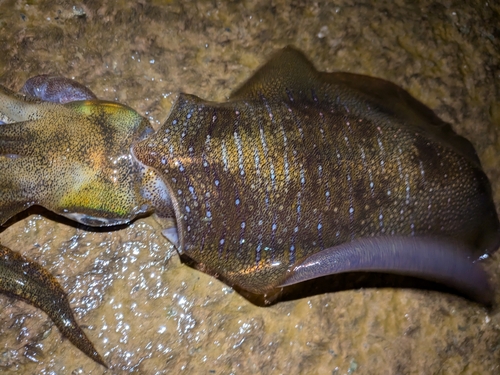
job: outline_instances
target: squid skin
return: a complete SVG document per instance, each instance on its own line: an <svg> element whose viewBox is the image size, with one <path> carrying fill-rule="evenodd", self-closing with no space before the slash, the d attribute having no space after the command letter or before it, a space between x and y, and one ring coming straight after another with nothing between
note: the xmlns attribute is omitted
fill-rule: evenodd
<svg viewBox="0 0 500 375"><path fill-rule="evenodd" d="M55 96L46 97L46 90L35 90L32 97L24 97L0 85L0 113L10 120L0 127L0 224L4 224L10 217L34 204L39 204L53 211L86 225L107 226L128 222L137 215L151 211L148 201L140 194L157 185L153 172L140 168L129 157L131 143L152 132L148 121L128 107L115 103L91 99L92 95L85 95L89 100L72 101L65 104L42 101L48 98L55 101ZM74 318L65 293L55 279L39 265L0 245L0 291L27 301L47 313L63 335L91 359L106 367L106 363L86 336ZM60 77L55 80L66 98L72 95L72 99L84 99L81 95L81 85L71 80ZM113 177L118 171L121 176Z"/></svg>
<svg viewBox="0 0 500 375"><path fill-rule="evenodd" d="M324 276L349 272L380 272L401 274L418 277L443 284L461 292L469 298L485 305L491 305L494 296L493 289L489 283L488 276L479 264L471 263L467 256L469 250L462 244L440 238L392 237L372 237L356 240L330 248L314 254L309 257L302 263L290 270L289 275L280 286L283 287Z"/></svg>
<svg viewBox="0 0 500 375"><path fill-rule="evenodd" d="M363 265L368 272L372 261L377 270L445 281L475 300L474 290L480 293L477 300L488 301L487 275L471 261L498 249L499 223L488 180L471 143L458 135L429 109L398 86L380 79L348 73L319 73L302 54L291 47L279 52L223 103L208 102L193 95L181 94L164 125L154 134L133 146L133 155L143 164L155 170L168 187L176 217L178 250L211 273L219 275L230 284L256 294L271 293L284 284L302 281L301 272L288 279L295 268L313 259L308 268L313 277L338 272L329 262L338 245L347 250L358 241L375 237L378 245L364 246L343 259L348 263L339 268L348 273L353 259L368 260ZM397 257L381 245L394 246L393 237L408 237L408 252L400 245ZM447 256L460 266L448 269L434 264ZM481 275L470 280L468 270ZM408 267L414 261L426 267ZM446 252L439 247L446 242ZM353 263L353 272L360 268Z"/></svg>
<svg viewBox="0 0 500 375"><path fill-rule="evenodd" d="M38 264L16 253L4 246L0 245L0 292L22 298L43 311L50 317L64 337L68 338L72 343L88 356L101 365L108 367L104 360L96 350L92 343L87 337L83 331L76 322L65 292L54 277Z"/></svg>
<svg viewBox="0 0 500 375"><path fill-rule="evenodd" d="M88 226L108 226L125 223L153 211L167 223L174 219L177 227L167 227L162 232L179 250L211 273L221 275L228 283L257 294L275 293L280 288L318 277L352 271L375 271L414 276L445 284L481 303L490 304L494 295L486 273L474 260L496 251L500 240L499 222L488 182L472 144L458 135L428 108L399 87L387 81L355 74L318 72L301 53L290 47L281 50L224 103L207 102L193 95L181 94L164 125L154 135L146 119L127 106L95 99L95 95L76 82L62 77L40 76L28 81L24 88L25 97L0 86L0 114L10 123L0 126L0 216L0 224L35 203ZM0 290L25 299L44 310L72 343L97 362L106 365L76 323L60 285L40 267L1 246L5 259L0 258ZM18 288L19 281L28 286L26 290Z"/></svg>
<svg viewBox="0 0 500 375"><path fill-rule="evenodd" d="M90 100L97 99L96 95L85 86L75 81L60 76L40 75L28 79L22 88L20 92L43 101L64 104L70 102L84 100Z"/></svg>

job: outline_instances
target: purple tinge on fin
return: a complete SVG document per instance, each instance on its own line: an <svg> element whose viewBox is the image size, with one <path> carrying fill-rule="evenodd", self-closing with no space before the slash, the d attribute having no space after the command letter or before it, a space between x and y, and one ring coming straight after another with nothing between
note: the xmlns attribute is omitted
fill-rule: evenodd
<svg viewBox="0 0 500 375"><path fill-rule="evenodd" d="M466 246L446 239L431 237L376 237L357 240L326 249L309 257L302 263L293 268L290 275L279 287L283 287L323 276L348 272L385 272L416 277L440 283L455 289L474 300L486 304L491 304L493 297L493 290L489 283L487 274L480 265L472 262L467 256L470 252Z"/></svg>
<svg viewBox="0 0 500 375"><path fill-rule="evenodd" d="M71 79L58 76L40 75L28 79L22 88L21 92L43 101L63 104L74 101L98 99L93 92L83 85Z"/></svg>

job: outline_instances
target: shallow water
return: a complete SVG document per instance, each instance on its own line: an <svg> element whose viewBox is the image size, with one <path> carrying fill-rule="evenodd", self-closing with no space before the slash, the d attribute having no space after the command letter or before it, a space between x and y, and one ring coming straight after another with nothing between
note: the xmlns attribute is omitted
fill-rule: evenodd
<svg viewBox="0 0 500 375"><path fill-rule="evenodd" d="M23 302L0 295L0 371L7 373L67 374L133 373L284 374L400 374L404 373L495 374L500 372L500 309L487 310L458 296L426 290L358 287L375 283L361 275L336 279L358 286L353 290L336 286L328 293L309 296L264 307L256 306L216 279L181 264L173 247L160 235L160 226L151 218L141 219L124 229L113 231L87 231L45 213L31 215L19 220L0 233L0 242L40 262L59 279L68 294L78 319L111 368L107 371L87 358L63 338L44 314ZM500 55L499 8L481 1L467 7L460 2L386 2L340 1L330 4L301 1L285 2L207 2L155 1L138 4L93 1L82 4L64 1L54 4L40 1L22 2L0 0L0 83L17 90L30 75L50 73L73 77L88 86L101 98L126 103L150 119L155 126L160 126L180 90L209 100L222 100L276 50L291 43L305 52L319 70L339 70L378 76L401 85L472 141L492 182L496 204L500 203L500 169L498 165L500 121ZM484 262L497 288L496 303L500 302L500 254ZM399 285L397 277L381 285Z"/></svg>

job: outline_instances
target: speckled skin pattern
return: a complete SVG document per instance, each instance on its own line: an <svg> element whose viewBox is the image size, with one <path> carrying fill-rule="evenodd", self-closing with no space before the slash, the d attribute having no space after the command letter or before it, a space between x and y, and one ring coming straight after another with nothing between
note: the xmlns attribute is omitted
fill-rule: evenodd
<svg viewBox="0 0 500 375"><path fill-rule="evenodd" d="M75 219L87 225L115 225L128 222L137 215L151 210L146 200L141 197L137 170L129 155L131 144L152 130L147 120L128 107L117 103L91 100L75 101L62 105L50 102L33 101L12 93L4 87L0 87L0 100L1 112L17 123L0 127L0 153L3 159L0 165L0 173L3 177L0 183L0 224L35 203L62 215L80 215Z"/></svg>
<svg viewBox="0 0 500 375"><path fill-rule="evenodd" d="M300 52L288 47L280 52L225 103L210 103L190 95L181 95L165 124L156 134L134 147L134 153L140 161L158 171L168 186L175 205L181 251L242 288L257 293L271 290L287 279L289 270L312 254L364 237L383 236L451 236L469 244L477 256L495 248L498 235L498 220L492 200L488 181L469 142L455 134L428 109L393 84L365 76L318 73Z"/></svg>
<svg viewBox="0 0 500 375"><path fill-rule="evenodd" d="M466 254L450 252L430 278L441 281L441 274L452 274L453 278L467 279L467 272L459 272L453 267L459 263L482 280L471 289L479 293L488 285L483 272L466 259L496 250L498 238L498 218L492 201L489 183L469 142L458 136L423 105L393 84L364 76L320 73L297 51L288 47L274 57L225 103L206 102L194 96L182 94L163 127L153 135L141 141L150 131L146 121L130 108L118 104L93 100L72 102L65 106L29 101L2 88L2 112L16 123L2 126L0 136L5 179L0 202L2 223L23 209L35 203L88 225L100 226L124 223L155 208L160 217L169 217L175 211L180 251L229 282L253 293L264 293L277 288L295 275L294 283L307 279L300 274L300 266L313 254L317 257L308 278L334 273L329 262L338 246L373 237L381 238L377 245L349 246L345 265L335 273L356 270L360 259L382 247L394 247L403 237L416 238L417 247L402 248L403 256L399 258L380 252L380 259L373 259L374 269L424 276L423 269L406 270L410 261L437 263L432 251L440 251L443 238L465 244ZM163 185L158 188L158 178L165 184L170 196L164 199ZM31 134L32 144L20 142ZM7 284L3 290L15 293ZM48 307L49 315L54 316L53 307ZM488 296L477 300L489 303ZM17 294L30 300L26 293Z"/></svg>
<svg viewBox="0 0 500 375"><path fill-rule="evenodd" d="M62 334L87 355L97 362L106 367L106 364L75 320L65 292L55 278L38 264L26 258L4 246L0 245L0 290L25 299L30 303L48 313Z"/></svg>

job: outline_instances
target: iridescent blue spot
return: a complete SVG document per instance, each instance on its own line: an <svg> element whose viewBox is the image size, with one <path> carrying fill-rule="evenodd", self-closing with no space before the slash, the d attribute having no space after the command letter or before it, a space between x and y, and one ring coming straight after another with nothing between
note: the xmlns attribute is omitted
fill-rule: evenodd
<svg viewBox="0 0 500 375"><path fill-rule="evenodd" d="M235 204L238 205L240 204L240 200L238 197L235 201Z"/></svg>
<svg viewBox="0 0 500 375"><path fill-rule="evenodd" d="M177 119L174 119L172 122L173 125L176 125L177 123Z"/></svg>
<svg viewBox="0 0 500 375"><path fill-rule="evenodd" d="M211 216L211 211L206 211L206 217L211 217L212 215Z"/></svg>
<svg viewBox="0 0 500 375"><path fill-rule="evenodd" d="M244 222L241 223L241 228L244 229L246 225L246 223Z"/></svg>
<svg viewBox="0 0 500 375"><path fill-rule="evenodd" d="M223 245L225 241L224 239L221 239L219 243L221 244L219 245Z"/></svg>
<svg viewBox="0 0 500 375"><path fill-rule="evenodd" d="M318 230L321 230L322 226L322 225L320 222L317 227Z"/></svg>

